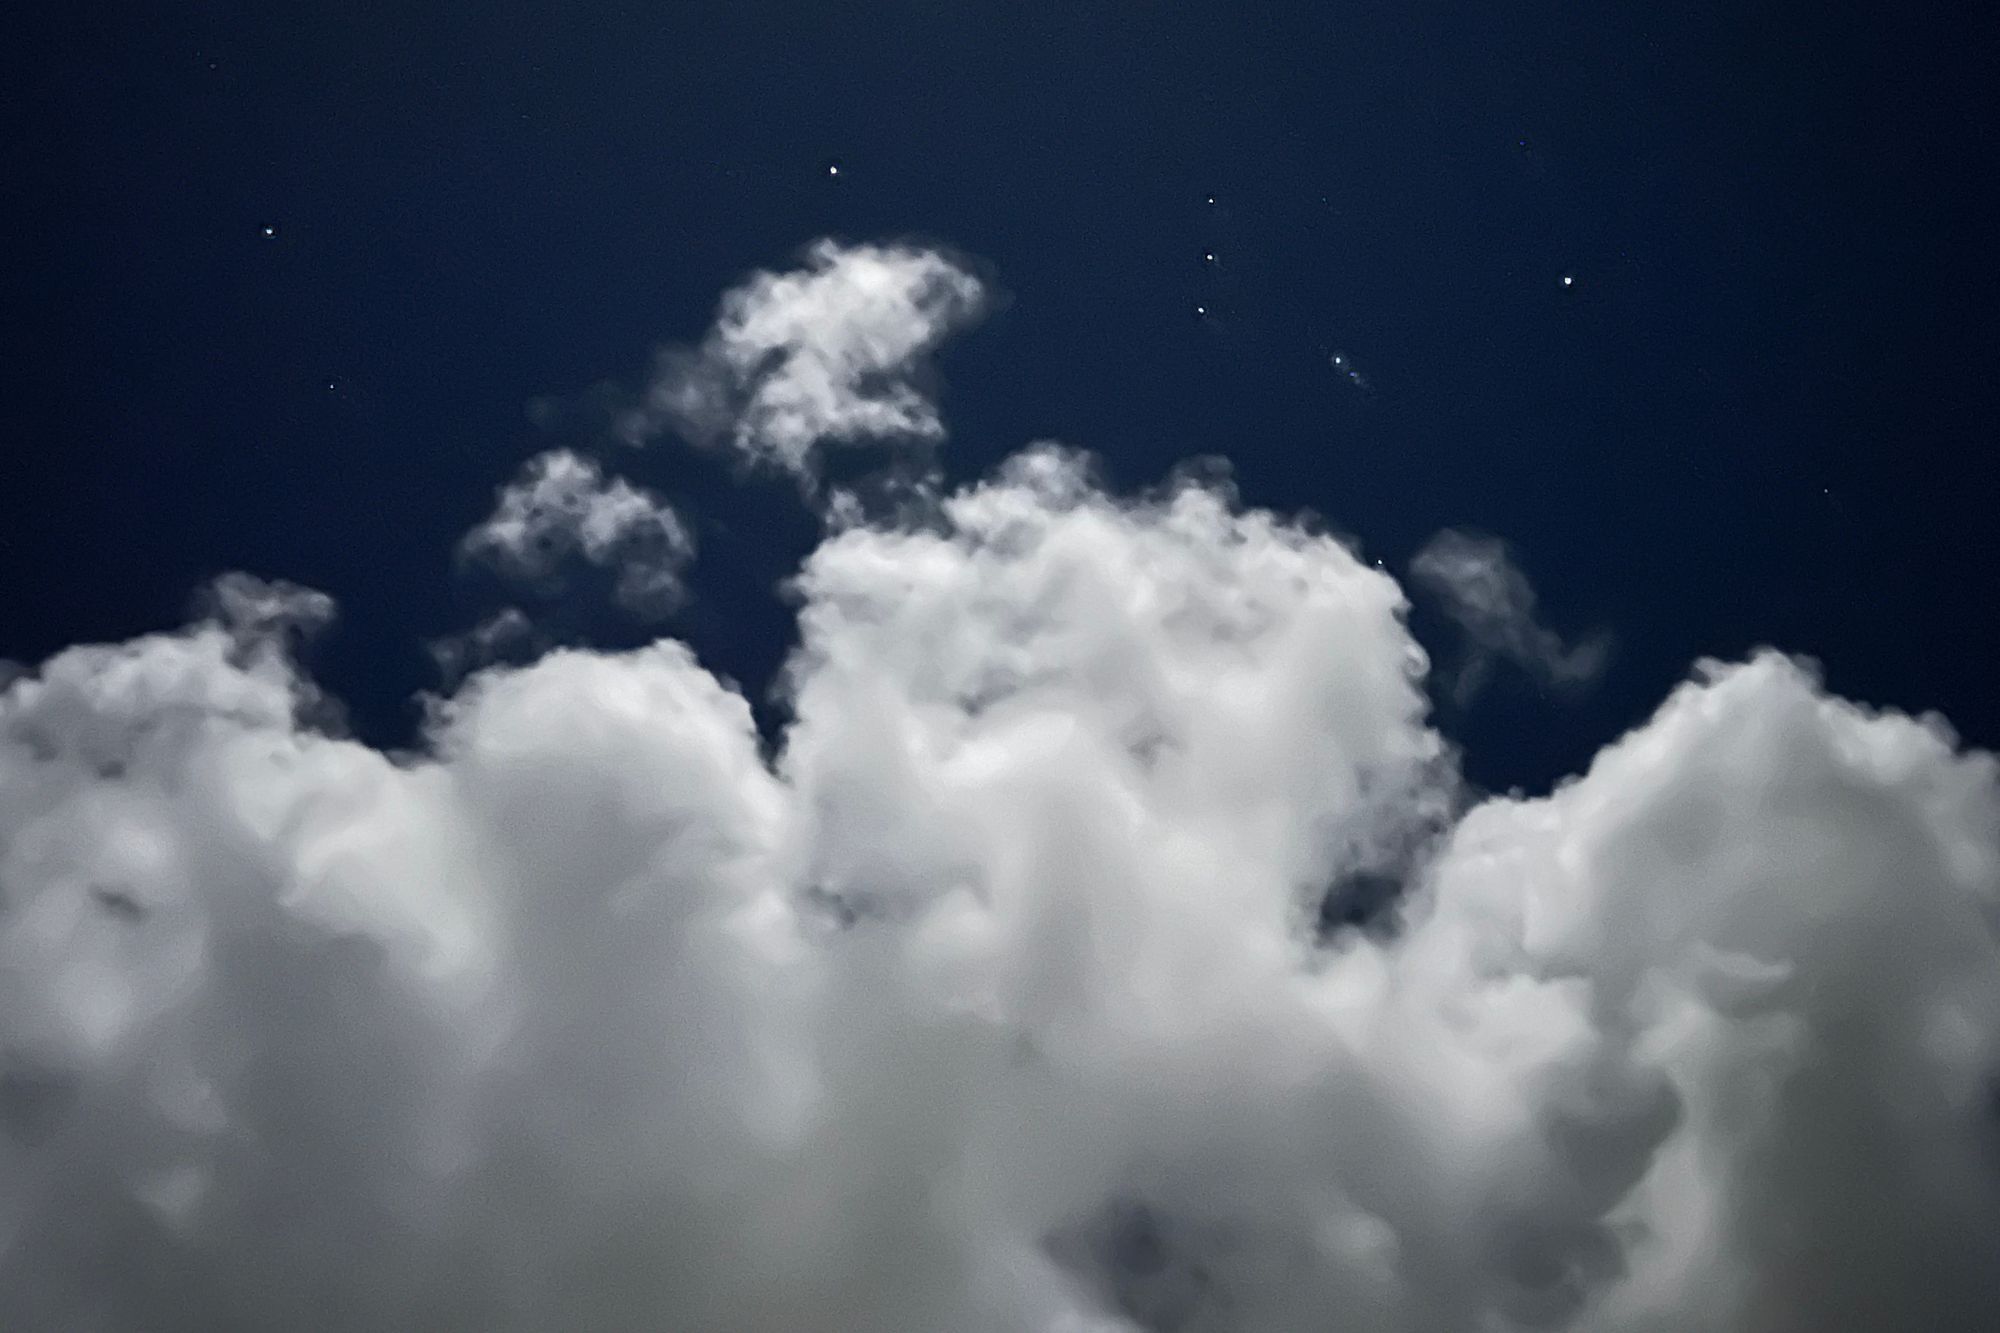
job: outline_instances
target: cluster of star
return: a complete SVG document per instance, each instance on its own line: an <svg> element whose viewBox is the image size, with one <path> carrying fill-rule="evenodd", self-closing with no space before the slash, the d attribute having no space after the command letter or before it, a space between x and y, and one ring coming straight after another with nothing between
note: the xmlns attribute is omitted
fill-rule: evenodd
<svg viewBox="0 0 2000 1333"><path fill-rule="evenodd" d="M1212 270L1219 264L1218 252L1211 246L1203 249L1200 256L1202 265ZM1194 305L1194 314L1199 319L1206 319L1210 313L1210 306L1204 301ZM1204 196L1204 206L1213 209L1218 203L1217 196L1210 194Z"/></svg>
<svg viewBox="0 0 2000 1333"><path fill-rule="evenodd" d="M1336 350L1329 355L1329 362L1333 369L1354 388L1365 391L1371 387L1369 379L1353 363L1351 358L1344 351Z"/></svg>
<svg viewBox="0 0 2000 1333"><path fill-rule="evenodd" d="M1345 353L1335 351L1330 356L1331 366L1354 387L1365 390L1370 387L1368 380L1352 363ZM1220 267L1221 257L1213 245L1202 248L1199 258L1203 267L1212 271ZM841 180L845 174L844 166L839 159L828 159L823 164L822 171L829 180ZM1210 298L1203 298L1193 303L1193 315L1200 320L1208 320L1215 309ZM260 224L259 233L264 239L275 239L280 231L275 221ZM1576 286L1576 274L1564 271L1558 276L1559 285L1566 290ZM1219 206L1218 196L1212 193L1203 196L1203 206L1209 210ZM330 391L337 387L330 380L326 387Z"/></svg>

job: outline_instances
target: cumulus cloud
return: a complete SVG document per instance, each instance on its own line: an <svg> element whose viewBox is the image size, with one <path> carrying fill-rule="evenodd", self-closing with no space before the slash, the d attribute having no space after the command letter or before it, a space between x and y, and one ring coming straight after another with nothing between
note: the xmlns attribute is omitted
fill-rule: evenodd
<svg viewBox="0 0 2000 1333"><path fill-rule="evenodd" d="M1976 1326L1994 1298L1997 872L1995 765L1932 724L1839 704L1787 658L1705 668L1650 722L1545 801L1489 800L1460 817L1425 859L1398 931L1317 939L1316 896L1455 799L1394 584L1338 546L1199 486L1125 504L1098 493L1069 456L1041 450L947 502L943 531L847 530L803 569L791 732L766 765L745 704L670 641L626 655L567 652L477 675L436 709L422 754L400 762L297 724L309 688L250 618L57 656L0 703L2 1292L8 1327L1294 1328L1335 1314L1353 1328L1801 1329Z"/></svg>
<svg viewBox="0 0 2000 1333"><path fill-rule="evenodd" d="M944 340L982 315L990 302L990 291L966 266L938 250L905 245L843 245L824 239L808 249L800 269L757 273L723 298L715 324L699 347L667 350L641 404L623 415L619 431L634 443L672 429L697 444L731 449L749 462L813 479L820 445L873 440L932 446L945 434L931 387L930 357Z"/></svg>
<svg viewBox="0 0 2000 1333"><path fill-rule="evenodd" d="M391 756L312 725L315 692L278 627L321 600L245 580L185 629L60 653L0 690L0 1328L32 1330L1090 1330L1563 1330L1626 1333L1984 1330L2000 1291L2000 768L1942 725L1831 698L1809 665L1774 653L1700 667L1649 720L1544 799L1470 799L1425 708L1426 657L1407 631L1403 590L1339 542L1193 478L1132 498L1106 494L1079 455L1041 446L941 500L921 526L856 520L828 536L799 569L786 731L767 746L744 699L675 642L485 667L433 702L419 746ZM1359 930L1324 909L1360 882L1395 886Z"/></svg>
<svg viewBox="0 0 2000 1333"><path fill-rule="evenodd" d="M616 571L618 601L640 614L657 615L673 610L685 595L680 573L694 553L693 537L676 512L662 499L619 478L607 479L597 464L569 450L552 450L526 462L517 478L499 490L493 512L462 539L461 559L484 563L511 577L546 584L557 576L564 562L576 558Z"/></svg>
<svg viewBox="0 0 2000 1333"><path fill-rule="evenodd" d="M1537 620L1535 591L1501 539L1449 528L1434 535L1413 558L1410 572L1415 583L1437 598L1442 610L1466 635L1468 651L1456 677L1455 692L1463 703L1482 685L1494 661L1504 659L1524 669L1541 682L1572 687L1597 678L1609 653L1609 639L1600 634L1572 646Z"/></svg>

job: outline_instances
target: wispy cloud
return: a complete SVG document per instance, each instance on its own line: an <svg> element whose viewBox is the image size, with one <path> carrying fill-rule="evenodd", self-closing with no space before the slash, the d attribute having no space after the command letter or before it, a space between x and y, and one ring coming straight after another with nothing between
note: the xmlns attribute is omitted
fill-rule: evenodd
<svg viewBox="0 0 2000 1333"><path fill-rule="evenodd" d="M427 647L446 685L453 688L470 672L510 656L536 656L549 645L537 632L531 619L519 608L509 606L496 612L465 632L436 638Z"/></svg>
<svg viewBox="0 0 2000 1333"><path fill-rule="evenodd" d="M323 629L335 619L335 602L325 594L284 580L268 580L237 571L220 576L194 598L196 612L250 640L285 634L311 635Z"/></svg>
<svg viewBox="0 0 2000 1333"><path fill-rule="evenodd" d="M1449 528L1433 536L1411 561L1413 581L1436 598L1442 610L1466 635L1468 649L1453 686L1461 704L1477 691L1495 659L1511 662L1544 683L1572 688L1592 681L1602 672L1610 651L1610 638L1601 633L1572 644L1538 621L1535 589L1514 560L1506 543L1493 537Z"/></svg>

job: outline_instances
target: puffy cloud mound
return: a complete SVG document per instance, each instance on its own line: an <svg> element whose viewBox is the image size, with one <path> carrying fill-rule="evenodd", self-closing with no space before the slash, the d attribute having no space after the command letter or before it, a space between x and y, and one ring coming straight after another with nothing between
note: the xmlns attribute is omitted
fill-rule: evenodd
<svg viewBox="0 0 2000 1333"><path fill-rule="evenodd" d="M575 558L617 571L616 596L628 609L653 616L671 611L685 596L680 573L695 552L692 534L668 503L618 477L607 480L598 465L569 450L552 450L528 460L517 478L499 490L494 511L461 539L460 558L489 565L511 577L547 584L557 577L563 562ZM476 632L474 639L494 637Z"/></svg>
<svg viewBox="0 0 2000 1333"><path fill-rule="evenodd" d="M1540 680L1565 687L1586 683L1601 673L1610 647L1602 634L1573 646L1537 621L1537 598L1531 583L1515 562L1506 544L1497 538L1449 528L1433 536L1411 561L1412 580L1439 600L1442 611L1465 633L1469 651L1457 674L1454 691L1462 703L1479 689L1496 658L1510 661Z"/></svg>
<svg viewBox="0 0 2000 1333"><path fill-rule="evenodd" d="M185 630L59 654L0 691L0 1327L25 1330L1299 1330L1847 1330L1987 1328L2000 1299L2000 780L1940 725L1830 699L1806 665L1775 655L1703 667L1652 719L1547 798L1466 802L1423 705L1424 672L1397 585L1340 544L1193 482L1133 500L1104 495L1075 456L1041 448L952 496L925 527L856 526L828 538L801 569L789 730L767 759L745 702L671 640L621 655L572 649L478 672L434 707L420 748L390 756L310 726L315 697L276 629L326 609L305 594L239 580ZM1406 892L1374 930L1323 929L1320 900L1365 875L1402 875Z"/></svg>
<svg viewBox="0 0 2000 1333"><path fill-rule="evenodd" d="M821 443L878 440L930 446L943 438L943 427L929 384L928 358L945 339L983 315L990 301L990 291L966 266L937 250L904 245L842 245L825 239L808 248L801 268L783 273L759 272L724 297L715 324L699 348L666 350L641 404L623 415L620 430L635 443L671 428L697 444L731 449L752 464L778 468L811 483Z"/></svg>

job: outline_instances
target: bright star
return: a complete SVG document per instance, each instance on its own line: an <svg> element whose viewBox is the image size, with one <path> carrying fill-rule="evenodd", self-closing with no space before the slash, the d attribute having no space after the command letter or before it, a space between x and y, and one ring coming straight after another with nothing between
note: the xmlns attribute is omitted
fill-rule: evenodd
<svg viewBox="0 0 2000 1333"><path fill-rule="evenodd" d="M274 225L266 224L262 228L262 234L266 237L275 237L277 229Z"/></svg>
<svg viewBox="0 0 2000 1333"><path fill-rule="evenodd" d="M1561 282L1563 286L1568 287L1573 286L1574 282L1574 276L1569 274L1564 274L1561 278Z"/></svg>

